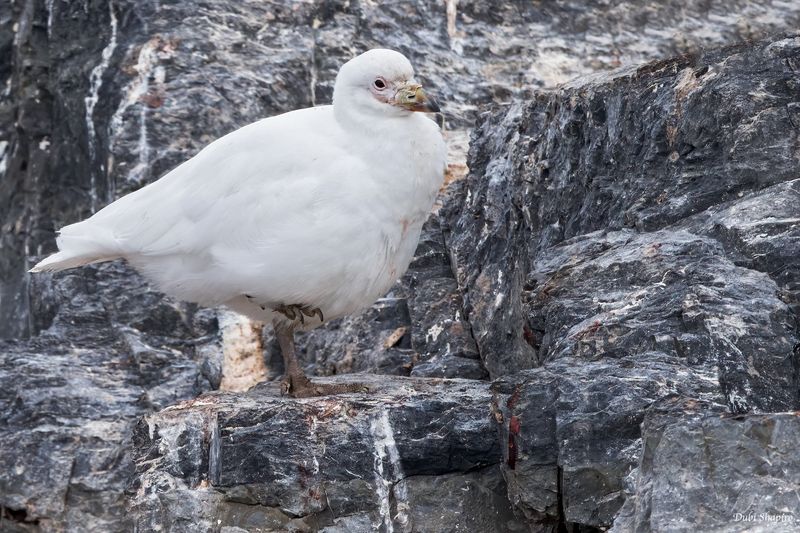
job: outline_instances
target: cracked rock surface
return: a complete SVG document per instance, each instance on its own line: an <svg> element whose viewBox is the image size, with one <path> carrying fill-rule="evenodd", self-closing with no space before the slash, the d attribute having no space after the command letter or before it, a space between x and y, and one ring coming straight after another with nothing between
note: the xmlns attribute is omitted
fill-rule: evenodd
<svg viewBox="0 0 800 533"><path fill-rule="evenodd" d="M0 456L0 531L369 531L794 531L796 521L747 522L747 516L800 517L797 423L800 365L798 325L800 240L800 36L784 32L800 25L800 5L780 1L554 2L446 1L168 2L12 0L0 6L0 334ZM445 101L450 183L427 224L409 273L371 309L306 334L297 344L309 374L369 382L376 394L312 400L280 399L272 382L241 392L218 392L226 380L227 331L241 331L215 313L165 298L120 262L31 278L24 272L36 257L53 250L53 229L84 217L111 200L156 178L213 139L258 118L329 101L337 67L356 53L373 46L395 47L410 57L421 81ZM242 358L269 378L283 371L269 330L263 336L266 365ZM242 346L262 347L262 339L239 339Z"/></svg>

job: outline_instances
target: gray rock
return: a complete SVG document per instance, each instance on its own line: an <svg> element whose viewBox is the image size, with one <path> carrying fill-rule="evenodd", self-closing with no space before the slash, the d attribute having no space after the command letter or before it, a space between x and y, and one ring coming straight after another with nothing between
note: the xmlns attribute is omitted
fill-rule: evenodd
<svg viewBox="0 0 800 533"><path fill-rule="evenodd" d="M498 532L529 531L524 523L514 516L507 495L506 483L498 467L492 466L464 474L458 473L433 476L418 476L408 477L398 483L396 490L407 498L407 506L408 520L403 530L446 532L462 532L489 531Z"/></svg>
<svg viewBox="0 0 800 533"><path fill-rule="evenodd" d="M681 503L670 495L679 471L690 477L704 459L693 454L684 466L677 444L659 491L648 492L662 470L645 473L650 435L639 427L648 411L667 401L661 418L680 428L687 409L701 413L765 413L796 410L800 404L798 379L797 250L800 206L795 158L800 141L792 113L797 104L796 75L800 39L791 33L758 43L664 61L571 82L568 86L484 116L472 139L468 178L455 188L455 200L445 206L446 232L464 294L465 313L488 371L497 380L496 414L501 423L509 496L519 511L544 531L566 523L608 528L628 495L635 494L642 505L624 512L627 531L670 531L692 522L677 522ZM703 524L735 531L747 528L719 510ZM732 482L717 491L715 479L703 478L708 503L726 501ZM771 480L753 483L754 494L770 492ZM642 472L626 490L625 479L639 463ZM789 457L793 449L782 439L779 453ZM739 460L731 459L726 465L732 477ZM793 504L780 499L784 513ZM753 453L770 454L766 445ZM767 502L759 512L774 511Z"/></svg>
<svg viewBox="0 0 800 533"><path fill-rule="evenodd" d="M636 291L659 283L674 285L695 252L736 263L746 268L723 275L709 265L708 275L730 285L730 297L740 302L723 313L736 321L740 312L747 314L753 282L767 284L758 294L771 299L777 281L788 294L784 299L796 301L796 273L791 268L796 247L795 211L792 192L782 204L783 211L795 213L782 221L764 216L773 209L771 196L764 190L796 179L797 131L793 115L797 103L796 66L800 51L793 35L751 46L687 56L571 82L571 85L528 102L511 105L497 114L486 115L476 131L470 153L470 174L446 208L448 243L454 255L466 313L484 361L492 377L541 364L563 352L579 330L571 330L570 337L558 328L613 327L597 312L622 301L615 292L637 294ZM640 253L658 271L625 268L630 259L626 255L596 264L588 274L613 275L607 268L618 268L620 277L594 302L587 286L573 289L591 306L583 311L574 306L572 299L550 298L551 291L559 291L562 278L581 270L586 254L601 254L610 245L603 234L592 231L626 230L635 242L625 254ZM725 229L777 225L765 235L773 235L772 248L787 250L770 254L732 241ZM797 336L794 314L786 307L759 335L778 335L781 344L773 356L786 358ZM679 231L718 237L727 244L703 252L668 246L661 250L665 237L692 239ZM553 329L545 322L557 319L549 313L549 300L574 315ZM568 239L576 239L571 249L555 251L552 248ZM712 294L697 296L704 301L718 299ZM728 340L745 332L722 333ZM675 307L661 307L665 314Z"/></svg>
<svg viewBox="0 0 800 533"><path fill-rule="evenodd" d="M628 497L611 531L616 533L653 531L788 532L797 531L800 502L796 489L800 480L797 458L800 423L796 413L723 417L696 412L677 418L655 410L644 421L644 453L639 466L632 474L634 490Z"/></svg>
<svg viewBox="0 0 800 533"><path fill-rule="evenodd" d="M796 317L800 308L800 289L797 278L797 272L800 265L800 226L797 222L800 203L800 178L768 187L736 202L713 207L689 219L687 223L699 232L714 238L725 248L727 256L738 265L768 274L779 287L778 297L788 305Z"/></svg>
<svg viewBox="0 0 800 533"><path fill-rule="evenodd" d="M359 376L373 391L368 395L346 395L315 400L290 400L279 397L277 385L263 384L244 394L217 393L184 402L144 418L134 434L137 474L133 487L137 526L141 530L152 530L160 524L170 524L172 531L210 531L222 525L271 531L293 527L302 530L340 531L367 522L370 529L409 531L442 531L441 507L431 507L431 499L448 494L460 511L458 518L447 520L450 530L493 531L495 520L509 531L523 527L513 516L497 466L502 455L489 415L490 392L488 383L474 380L449 380ZM182 522L183 514L204 507L198 518L216 518L222 522ZM454 488L468 494L451 494ZM481 508L471 507L470 502L480 503ZM176 501L191 501L177 506Z"/></svg>
<svg viewBox="0 0 800 533"><path fill-rule="evenodd" d="M587 362L564 358L539 369L529 370L495 382L494 412L501 429L501 441L504 445L503 471L509 486L509 498L528 521L543 531L557 531L560 524L568 523L599 527L609 527L624 500L623 482L637 464L642 451L640 425L651 406L664 398L679 398L688 405L702 404L710 411L723 411L723 397L716 384L714 373L686 367L680 359L656 351L638 356ZM674 409L680 413L682 403Z"/></svg>
<svg viewBox="0 0 800 533"><path fill-rule="evenodd" d="M0 350L0 506L14 517L13 524L27 524L39 531L121 531L129 528L125 490L135 472L131 454L131 435L138 417L219 386L221 350L213 311L197 311L152 291L142 280L134 286L130 272L122 264L106 264L81 271L37 278L36 289L46 290L58 312L49 327L29 342L3 341ZM119 275L129 280L123 287L113 280ZM0 522L0 531L12 527L5 522Z"/></svg>
<svg viewBox="0 0 800 533"><path fill-rule="evenodd" d="M538 348L547 361L569 358L584 360L617 359L657 351L675 358L690 370L715 375L731 411L780 411L794 408L798 401L798 389L791 354L797 339L795 316L778 295L779 288L767 274L737 266L725 258L724 248L714 240L679 230L662 230L648 233L625 231L589 234L569 240L540 254L534 263L534 275L543 280L528 294L530 317L544 332Z"/></svg>

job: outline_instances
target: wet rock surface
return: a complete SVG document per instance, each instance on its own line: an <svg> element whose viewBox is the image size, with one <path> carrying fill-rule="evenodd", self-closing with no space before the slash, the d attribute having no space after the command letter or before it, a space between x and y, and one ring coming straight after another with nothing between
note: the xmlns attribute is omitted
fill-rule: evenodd
<svg viewBox="0 0 800 533"><path fill-rule="evenodd" d="M736 521L735 513L793 514L798 521L795 415L773 413L798 409L798 275L800 203L798 160L800 37L780 33L764 41L704 52L705 47L751 39L800 24L800 6L785 2L529 2L242 2L238 3L16 0L0 8L0 337L0 418L0 531L150 530L185 531L592 531L752 530L789 531L795 524ZM308 373L369 381L377 394L318 400L283 400L269 383L245 393L222 393L224 341L214 310L201 310L167 299L121 263L32 278L23 273L34 257L53 249L53 229L86 216L109 201L156 178L216 137L261 117L329 101L337 67L354 54L373 45L397 48L412 58L420 79L443 97L450 150L449 187L424 229L417 255L405 277L370 310L306 334L298 344ZM264 341L269 376L281 374L280 358L267 330ZM392 376L337 376L351 371Z"/></svg>

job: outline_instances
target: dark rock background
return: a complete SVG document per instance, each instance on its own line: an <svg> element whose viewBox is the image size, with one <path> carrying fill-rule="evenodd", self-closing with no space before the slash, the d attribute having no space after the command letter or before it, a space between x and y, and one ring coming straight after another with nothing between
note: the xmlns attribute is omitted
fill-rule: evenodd
<svg viewBox="0 0 800 533"><path fill-rule="evenodd" d="M0 332L0 446L0 531L260 531L593 531L792 531L800 519L798 441L800 257L800 35L784 33L800 24L800 5L777 1L604 2L352 1L264 2L13 0L0 5ZM53 230L160 176L211 140L260 117L329 101L338 65L373 46L394 47L412 58L421 80L444 99L451 182L427 225L413 265L393 291L369 310L308 334L300 341L308 371L323 375L370 371L376 395L298 401L278 398L272 383L244 392L217 392L225 370L216 312L165 299L123 264L107 264L49 276L27 276L29 264L54 248ZM269 331L264 342L270 375L281 373ZM737 522L736 515L768 513L779 522Z"/></svg>

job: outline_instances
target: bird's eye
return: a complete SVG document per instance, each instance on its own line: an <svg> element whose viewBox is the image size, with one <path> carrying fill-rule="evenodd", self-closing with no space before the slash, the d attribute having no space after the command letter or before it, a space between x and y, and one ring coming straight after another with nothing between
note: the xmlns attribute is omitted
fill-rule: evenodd
<svg viewBox="0 0 800 533"><path fill-rule="evenodd" d="M373 83L374 87L379 90L382 90L386 88L386 84L383 79L377 78Z"/></svg>

